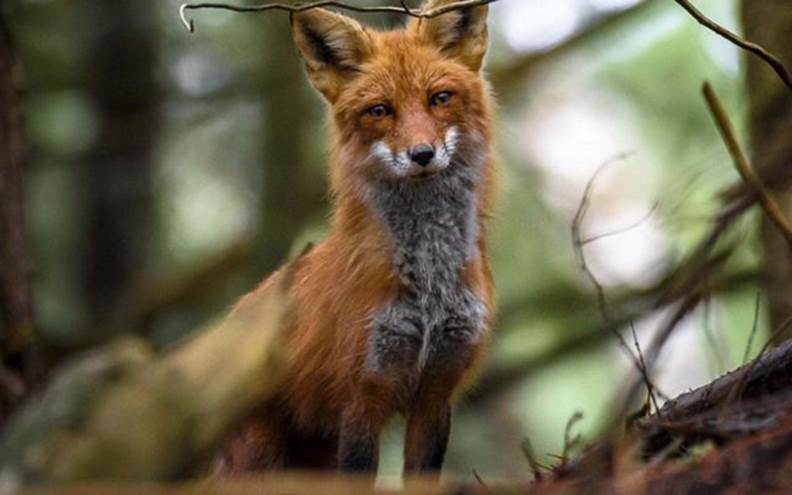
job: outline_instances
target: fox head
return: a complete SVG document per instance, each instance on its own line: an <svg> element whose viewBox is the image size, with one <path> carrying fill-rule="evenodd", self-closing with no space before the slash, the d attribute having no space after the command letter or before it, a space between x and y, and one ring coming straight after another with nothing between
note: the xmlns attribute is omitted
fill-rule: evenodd
<svg viewBox="0 0 792 495"><path fill-rule="evenodd" d="M364 26L351 18L322 9L313 9L291 15L293 38L304 61L310 81L329 103L335 127L335 152L338 170L332 171L335 184L347 179L386 180L395 181L428 179L459 163L484 162L483 156L471 160L471 153L485 154L480 149L489 140L490 110L488 86L481 76L481 69L487 46L487 6L477 6L454 11L432 18L411 19L404 28L391 31L378 31ZM429 0L423 9L437 8L454 0Z"/></svg>

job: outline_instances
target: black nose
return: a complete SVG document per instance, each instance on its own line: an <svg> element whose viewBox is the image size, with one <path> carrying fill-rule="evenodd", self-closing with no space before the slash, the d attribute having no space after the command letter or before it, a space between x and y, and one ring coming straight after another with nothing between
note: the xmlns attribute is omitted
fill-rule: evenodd
<svg viewBox="0 0 792 495"><path fill-rule="evenodd" d="M431 162L435 155L434 149L430 146L426 144L422 144L417 146L411 150L410 155L411 160L421 166L427 166Z"/></svg>

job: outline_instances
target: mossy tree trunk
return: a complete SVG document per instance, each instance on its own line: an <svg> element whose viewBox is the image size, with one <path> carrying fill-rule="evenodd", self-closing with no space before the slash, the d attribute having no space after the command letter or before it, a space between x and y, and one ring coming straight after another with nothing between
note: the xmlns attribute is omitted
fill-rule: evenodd
<svg viewBox="0 0 792 495"><path fill-rule="evenodd" d="M32 294L29 278L30 265L28 255L24 214L24 190L23 183L24 171L28 161L28 153L24 129L21 95L21 68L15 56L5 2L0 0L0 355L2 362L0 373L0 424L4 421L10 411L33 389L41 374L41 363L33 341L34 312Z"/></svg>

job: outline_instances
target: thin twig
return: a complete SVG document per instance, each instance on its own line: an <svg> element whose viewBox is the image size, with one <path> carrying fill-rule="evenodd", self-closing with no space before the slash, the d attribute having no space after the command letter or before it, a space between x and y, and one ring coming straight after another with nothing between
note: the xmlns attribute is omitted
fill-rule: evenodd
<svg viewBox="0 0 792 495"><path fill-rule="evenodd" d="M535 453L532 444L528 438L524 438L523 442L521 444L521 448L524 455L529 464L534 475L535 482L539 482L543 480L543 475L542 468L547 468L537 461Z"/></svg>
<svg viewBox="0 0 792 495"><path fill-rule="evenodd" d="M416 13L407 5L406 0L400 0L400 4L401 6L404 10L407 15L412 16L416 16Z"/></svg>
<svg viewBox="0 0 792 495"><path fill-rule="evenodd" d="M742 395L748 380L755 368L760 362L778 335L787 330L792 324L792 317L790 317L777 328L773 331L755 359L745 369L739 380L729 394L725 403L729 403Z"/></svg>
<svg viewBox="0 0 792 495"><path fill-rule="evenodd" d="M630 322L631 331L635 347L637 351L639 362L639 369L643 376L649 398L655 410L659 415L660 408L656 396L654 386L650 378L649 371L642 351L638 340L634 322Z"/></svg>
<svg viewBox="0 0 792 495"><path fill-rule="evenodd" d="M702 300L704 296L704 287L694 287L689 295L684 298L675 312L672 316L661 329L652 342L647 350L645 363L647 367L652 367L656 361L662 349L669 338L676 328L687 316L691 312L695 309Z"/></svg>
<svg viewBox="0 0 792 495"><path fill-rule="evenodd" d="M682 437L676 437L668 445L655 455L650 458L647 462L647 466L658 466L664 462L670 457L684 447L685 439Z"/></svg>
<svg viewBox="0 0 792 495"><path fill-rule="evenodd" d="M610 165L619 160L623 160L628 154L621 154L603 163L594 173L587 183L572 224L572 234L573 246L580 268L595 288L600 312L606 323L611 321L609 310L603 287L588 265L584 250L586 241L582 239L581 231L582 225L589 211L596 181L600 174ZM654 392L655 388L651 382L649 372L642 356L636 357L622 335L617 328L612 328L612 332L622 348L626 352L638 371L646 386L649 394L652 399L656 409L658 409L656 397ZM638 350L640 355L640 346Z"/></svg>
<svg viewBox="0 0 792 495"><path fill-rule="evenodd" d="M572 430L576 424L580 422L584 417L582 412L576 411L569 419L566 425L564 433L564 445L562 455L561 457L562 467L565 467L569 461L571 450L581 443L581 438L580 434L576 435L572 438Z"/></svg>
<svg viewBox="0 0 792 495"><path fill-rule="evenodd" d="M787 87L792 91L792 75L777 56L771 53L761 46L753 42L746 40L707 17L687 0L673 0L691 15L694 19L707 28L741 48L754 54L770 65Z"/></svg>
<svg viewBox="0 0 792 495"><path fill-rule="evenodd" d="M757 292L756 297L754 313L753 320L752 329L749 336L744 355L743 359L743 363L747 362L752 348L754 339L757 332L760 312L761 302L761 292Z"/></svg>
<svg viewBox="0 0 792 495"><path fill-rule="evenodd" d="M580 242L584 246L601 240L610 237L612 237L626 233L641 226L650 219L657 211L660 205L657 202L652 205L652 207L646 215L637 221L625 227L610 231L590 236Z"/></svg>
<svg viewBox="0 0 792 495"><path fill-rule="evenodd" d="M650 414L651 406L651 402L648 400L646 400L637 411L634 412L627 415L625 419L626 430L632 430L635 425L642 419L648 417ZM621 417L619 415L619 420Z"/></svg>
<svg viewBox="0 0 792 495"><path fill-rule="evenodd" d="M581 234L581 229L591 205L591 200L594 190L594 186L597 179L604 170L615 162L625 159L629 154L620 154L608 160L601 165L599 167L587 182L585 189L572 223L571 231L573 246L579 267L594 287L597 295L599 308L601 314L604 320L609 321L610 319L607 302L603 287L588 265L584 250L585 244Z"/></svg>
<svg viewBox="0 0 792 495"><path fill-rule="evenodd" d="M742 149L737 139L732 125L719 99L709 83L705 82L703 86L703 93L711 112L735 165L743 180L756 194L760 204L770 220L777 226L792 251L792 227L785 217L782 211L763 184L753 169L749 159Z"/></svg>
<svg viewBox="0 0 792 495"><path fill-rule="evenodd" d="M725 366L721 350L721 344L715 336L712 326L712 296L708 294L703 305L704 311L703 324L702 326L705 337L713 351L715 362L715 370L709 370L715 374L719 374L724 370Z"/></svg>
<svg viewBox="0 0 792 495"><path fill-rule="evenodd" d="M596 290L600 311L607 324L611 320L603 287L589 267L586 258L584 249L585 245L581 235L581 228L591 205L591 199L596 180L604 169L618 159L622 159L627 155L620 155L600 166L587 183L572 225L572 233L573 245L580 268L592 283ZM631 321L632 330L639 355L635 355L618 329L613 328L612 332L637 369L640 377L646 387L651 402L655 410L659 410L658 404L655 392L656 388L651 381L649 369L638 344L637 337ZM679 320L673 320L669 329L665 329L661 335L672 332ZM640 384L628 386L629 393L628 398L633 396L635 387ZM660 345L665 342L666 335ZM659 352L659 348L654 354ZM625 407L629 405L628 401Z"/></svg>
<svg viewBox="0 0 792 495"><path fill-rule="evenodd" d="M476 469L472 469L472 473L477 482L483 487L487 487L488 486Z"/></svg>
<svg viewBox="0 0 792 495"><path fill-rule="evenodd" d="M644 362L645 369L650 369L654 367L665 344L679 324L696 308L703 298L703 289L699 287L693 287L691 293L686 296L679 305L676 310L659 331L650 344ZM618 424L619 418L627 417L632 400L641 385L641 381L645 381L645 377L642 376L632 379L625 388L626 391L620 400L623 401L618 407L618 414L614 415L612 420L607 426L607 431L611 433Z"/></svg>
<svg viewBox="0 0 792 495"><path fill-rule="evenodd" d="M179 9L180 20L189 32L194 32L194 21L187 18L186 10L212 9L224 10L242 13L275 10L295 13L323 7L329 7L361 13L390 13L401 14L416 18L433 18L452 11L477 6L483 6L499 0L461 0L424 11L410 9L403 0L400 2L401 6L372 6L368 7L351 5L337 0L321 0L304 4L292 5L278 2L247 6L235 5L220 2L186 3L181 5Z"/></svg>

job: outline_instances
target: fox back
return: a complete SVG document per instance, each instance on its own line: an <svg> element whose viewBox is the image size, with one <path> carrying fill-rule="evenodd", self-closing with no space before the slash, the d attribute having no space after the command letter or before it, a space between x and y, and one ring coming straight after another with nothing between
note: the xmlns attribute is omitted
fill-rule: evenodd
<svg viewBox="0 0 792 495"><path fill-rule="evenodd" d="M398 413L406 416L405 468L411 471L438 470L442 464L450 429L451 402L474 378L490 331L494 297L485 239L487 218L493 201L495 169L492 160L492 98L480 71L487 46L486 5L452 11L433 18L412 19L404 29L382 32L366 28L350 18L317 8L292 15L292 34L313 86L325 97L331 116L330 181L333 205L330 237L299 260L290 290L293 304L284 332L287 336L288 374L280 393L257 411L228 444L224 471L234 473L277 467L336 467L349 471L368 471L376 469L379 433L389 418ZM239 306L256 304L272 285L267 281L240 301ZM433 0L423 9L433 9L451 0Z"/></svg>

